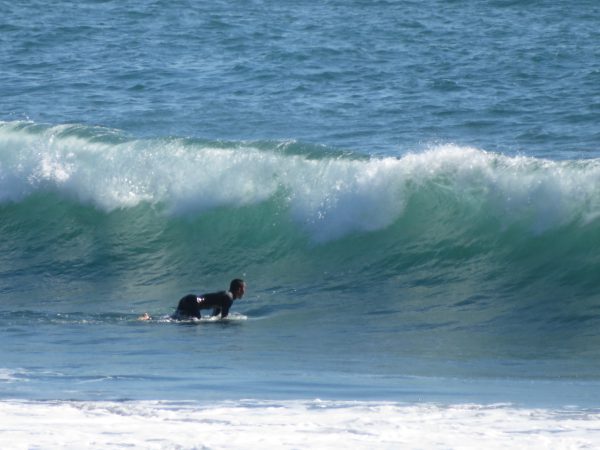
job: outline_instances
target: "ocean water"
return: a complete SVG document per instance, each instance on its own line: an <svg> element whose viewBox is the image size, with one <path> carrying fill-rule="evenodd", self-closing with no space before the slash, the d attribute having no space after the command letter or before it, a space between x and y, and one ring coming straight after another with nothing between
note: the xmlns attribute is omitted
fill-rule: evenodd
<svg viewBox="0 0 600 450"><path fill-rule="evenodd" d="M306 2L232 1L0 2L0 249L0 444L1 448L517 448L592 448L600 444L600 4L594 1L338 1ZM228 319L179 322L168 319L182 295L224 289L236 276L247 280L247 296L235 302ZM153 320L137 320L146 311Z"/></svg>

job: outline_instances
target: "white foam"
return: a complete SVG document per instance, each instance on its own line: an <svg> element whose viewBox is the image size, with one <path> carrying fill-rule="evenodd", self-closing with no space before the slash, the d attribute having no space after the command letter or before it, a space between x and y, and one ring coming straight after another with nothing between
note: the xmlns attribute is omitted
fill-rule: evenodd
<svg viewBox="0 0 600 450"><path fill-rule="evenodd" d="M35 370L18 368L13 369L5 368L0 368L0 383L24 383L29 382L32 376L62 376L62 374L48 370L36 369Z"/></svg>
<svg viewBox="0 0 600 450"><path fill-rule="evenodd" d="M401 216L411 196L424 187L433 188L475 208L482 208L506 220L519 220L526 218L539 230L575 220L586 222L600 216L600 160L576 161L552 161L526 157L510 157L467 147L440 145L423 152L396 157L384 157L360 160L336 157L313 159L304 156L264 150L244 143L228 146L210 146L179 139L95 139L77 135L77 126L34 127L32 132L22 123L0 123L0 202L18 201L37 191L53 191L106 210L132 207L144 202L164 205L171 214L196 214L213 208L258 204L283 192L292 218L309 230L316 240L328 240L356 231L378 230L387 227ZM89 136L94 131L81 127Z"/></svg>
<svg viewBox="0 0 600 450"><path fill-rule="evenodd" d="M20 369L14 369L0 368L0 382L5 383L11 383L18 382L26 380L25 376L27 373L27 371Z"/></svg>
<svg viewBox="0 0 600 450"><path fill-rule="evenodd" d="M357 449L393 449L404 448L435 449L521 449L544 448L560 449L597 448L600 443L600 412L570 409L555 410L514 408L508 405L464 405L404 404L380 402L337 402L317 401L253 401L225 402L209 405L155 401L135 402L52 402L0 401L0 447L15 449L38 448L69 449L92 448L185 448L238 449L242 448L281 449L303 448L326 449L352 448Z"/></svg>
<svg viewBox="0 0 600 450"><path fill-rule="evenodd" d="M190 318L174 318L170 315L165 315L156 317L152 317L146 313L137 319L141 321L165 323L195 323L199 324L212 323L217 323L236 322L245 321L249 318L241 313L231 312L225 319L218 316L203 315L200 319L192 317Z"/></svg>

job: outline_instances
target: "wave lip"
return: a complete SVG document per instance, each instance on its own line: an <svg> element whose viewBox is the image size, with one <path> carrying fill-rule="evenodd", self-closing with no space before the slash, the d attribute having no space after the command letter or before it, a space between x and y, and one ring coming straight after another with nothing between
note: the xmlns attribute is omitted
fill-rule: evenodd
<svg viewBox="0 0 600 450"><path fill-rule="evenodd" d="M385 229L403 217L410 205L433 212L432 220L453 220L457 216L491 216L504 223L527 222L532 230L539 232L576 221L582 224L594 223L600 215L600 160L553 161L521 156L512 157L454 145L440 145L419 153L411 153L398 157L367 158L326 152L297 152L293 143L232 143L204 142L178 138L134 139L116 131L77 125L48 126L21 122L0 122L0 204L19 202L36 193L51 193L107 211L131 208L143 204L157 205L171 215L196 215L218 208L238 208L276 200L282 210L320 242L352 234Z"/></svg>

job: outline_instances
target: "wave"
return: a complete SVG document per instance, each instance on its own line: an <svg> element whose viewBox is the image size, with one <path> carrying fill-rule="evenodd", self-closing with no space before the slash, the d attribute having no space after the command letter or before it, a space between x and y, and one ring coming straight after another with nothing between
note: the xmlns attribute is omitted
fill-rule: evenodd
<svg viewBox="0 0 600 450"><path fill-rule="evenodd" d="M360 260L363 266L369 262L382 268L413 265L425 259L431 264L458 261L493 254L530 263L538 254L537 264L566 257L597 266L597 259L588 252L600 242L600 159L555 161L519 156L511 157L472 148L444 145L396 157L368 157L292 142L209 142L178 138L134 139L116 130L76 125L52 126L21 122L0 122L0 206L6 251L12 251L24 241L42 248L52 243L63 243L69 248L102 253L101 246L120 249L114 252L130 262L146 258L149 251L177 244L185 255L187 242L194 248L193 256L227 253L227 247L252 249L254 261L265 262L324 246L336 262Z"/></svg>
<svg viewBox="0 0 600 450"><path fill-rule="evenodd" d="M0 122L0 204L21 202L35 194L50 194L107 212L135 207L144 204L159 208L172 216L194 216L220 208L238 208L272 201L316 241L328 241L348 235L385 229L400 220L415 203L430 214L428 222L446 222L456 227L493 220L503 229L519 223L535 234L571 224L583 226L597 223L600 212L600 159L553 161L521 156L510 157L468 147L442 145L417 153L410 153L397 157L367 157L294 142L211 142L179 138L135 139L119 131L79 125L53 126L22 122Z"/></svg>
<svg viewBox="0 0 600 450"><path fill-rule="evenodd" d="M399 316L408 309L433 311L421 324L424 329L499 326L503 333L534 326L543 331L554 328L591 330L599 321L598 297L600 265L600 159L555 161L522 156L508 156L468 147L442 144L421 152L387 157L370 157L297 142L213 142L179 138L136 139L119 131L76 125L56 126L4 121L0 127L0 293L20 305L22 296L68 298L72 311L89 311L88 291L104 298L103 310L109 308L107 297L134 306L134 314L150 309L152 313L165 314L165 297L172 305L183 293L230 281L223 276L250 278L255 294L267 300L272 295L285 296L286 304L257 301L247 313L251 317L290 313L300 321L299 308L310 314L339 312L341 305L357 317L368 296L367 320L409 321Z"/></svg>

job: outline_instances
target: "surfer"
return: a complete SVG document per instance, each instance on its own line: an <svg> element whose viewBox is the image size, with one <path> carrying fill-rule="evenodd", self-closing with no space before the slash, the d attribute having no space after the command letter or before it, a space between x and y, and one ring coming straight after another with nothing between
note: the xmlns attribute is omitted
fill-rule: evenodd
<svg viewBox="0 0 600 450"><path fill-rule="evenodd" d="M229 291L223 291L205 294L198 296L194 294L187 295L180 299L175 313L173 316L174 319L196 318L201 319L201 309L212 309L212 317L220 315L221 319L227 317L234 300L242 298L245 292L245 282L240 279L233 279L230 284Z"/></svg>

